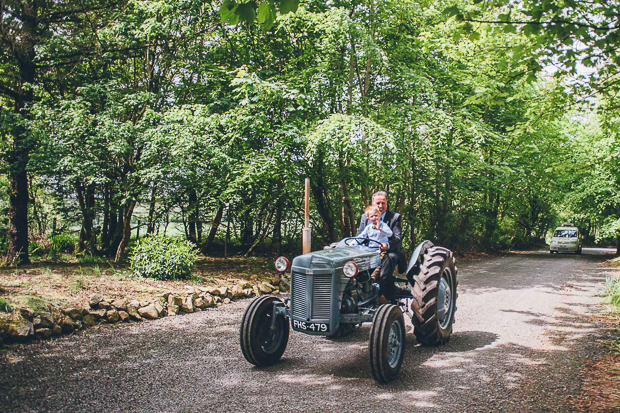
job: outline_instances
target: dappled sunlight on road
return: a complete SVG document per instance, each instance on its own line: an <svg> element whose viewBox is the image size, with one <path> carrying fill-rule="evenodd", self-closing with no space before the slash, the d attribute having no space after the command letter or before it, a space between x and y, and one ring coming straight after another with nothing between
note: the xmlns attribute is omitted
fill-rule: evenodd
<svg viewBox="0 0 620 413"><path fill-rule="evenodd" d="M280 375L276 380L282 383L293 384L300 384L305 386L326 385L333 383L334 378L330 376L321 376L314 374L302 374L288 375Z"/></svg>
<svg viewBox="0 0 620 413"><path fill-rule="evenodd" d="M405 358L398 379L387 385L377 385L371 377L368 348L370 324L366 324L347 336L332 340L291 331L289 343L281 362L266 368L255 367L245 361L238 346L239 322L250 299L197 313L124 326L118 329L105 328L29 347L35 356L13 355L5 365L18 380L19 391L33 391L31 382L38 383L38 391L59 395L70 382L55 384L58 366L83 389L96 389L102 403L113 407L120 387L127 396L136 391L149 393L150 402L164 404L173 399L177 410L216 411L233 391L237 408L259 412L267 406L286 406L289 411L478 411L483 407L509 411L531 411L533 406L544 411L567 411L566 396L580 392L578 374L585 358L596 346L591 344L600 326L587 316L596 311L601 298L595 295L601 288L608 270L598 265L604 256L550 256L542 253L511 254L460 265L456 321L450 342L440 347L422 347L416 342L409 319L405 317L407 330ZM33 362L37 373L26 373ZM51 409L55 406L53 397L46 401Z"/></svg>

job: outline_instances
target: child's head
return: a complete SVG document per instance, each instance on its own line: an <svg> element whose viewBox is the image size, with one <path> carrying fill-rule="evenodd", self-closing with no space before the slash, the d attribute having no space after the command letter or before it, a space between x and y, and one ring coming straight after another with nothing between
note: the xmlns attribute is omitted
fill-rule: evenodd
<svg viewBox="0 0 620 413"><path fill-rule="evenodd" d="M365 213L367 217L368 220L374 223L378 222L381 216L379 208L377 206L371 205L372 206L368 206L365 210Z"/></svg>

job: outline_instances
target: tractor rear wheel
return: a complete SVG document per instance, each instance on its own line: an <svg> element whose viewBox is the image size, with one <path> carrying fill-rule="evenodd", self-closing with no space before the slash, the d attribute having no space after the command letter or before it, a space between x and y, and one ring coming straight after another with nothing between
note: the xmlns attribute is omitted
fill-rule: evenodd
<svg viewBox="0 0 620 413"><path fill-rule="evenodd" d="M425 253L418 274L414 276L414 284L412 289L413 299L411 307L414 314L412 321L416 338L419 343L426 346L434 346L443 344L448 342L450 338L456 309L457 289L457 270L452 252L446 248L438 247L431 247Z"/></svg>
<svg viewBox="0 0 620 413"><path fill-rule="evenodd" d="M371 372L374 379L379 383L388 383L398 375L403 362L405 347L405 326L402 312L398 306L389 304L379 306L374 318L370 333L369 347Z"/></svg>
<svg viewBox="0 0 620 413"><path fill-rule="evenodd" d="M243 316L240 329L240 344L242 352L247 361L256 366L269 366L275 364L282 356L287 346L289 335L289 324L287 320L284 316L276 316L275 323L273 322L274 312L274 304L282 301L276 297L270 296L263 296L253 300L246 310Z"/></svg>

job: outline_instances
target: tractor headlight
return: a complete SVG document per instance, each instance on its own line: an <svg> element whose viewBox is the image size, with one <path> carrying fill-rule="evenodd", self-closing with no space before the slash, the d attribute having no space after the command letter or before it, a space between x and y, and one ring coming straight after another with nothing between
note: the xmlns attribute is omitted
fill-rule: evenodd
<svg viewBox="0 0 620 413"><path fill-rule="evenodd" d="M351 278L355 277L358 273L359 268L358 267L356 263L352 261L347 261L343 266L343 273L347 278Z"/></svg>
<svg viewBox="0 0 620 413"><path fill-rule="evenodd" d="M274 263L275 265L275 269L279 272L283 273L286 272L289 267L289 260L285 257L281 256L276 259Z"/></svg>

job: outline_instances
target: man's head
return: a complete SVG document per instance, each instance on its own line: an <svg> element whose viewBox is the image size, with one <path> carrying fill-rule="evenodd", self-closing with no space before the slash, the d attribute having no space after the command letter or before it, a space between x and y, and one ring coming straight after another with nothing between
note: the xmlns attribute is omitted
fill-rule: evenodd
<svg viewBox="0 0 620 413"><path fill-rule="evenodd" d="M368 221L369 221L375 224L379 222L381 215L380 211L378 207L374 205L372 205L367 207L365 211Z"/></svg>
<svg viewBox="0 0 620 413"><path fill-rule="evenodd" d="M372 197L372 205L376 206L379 210L380 214L381 215L387 211L387 194L383 191L379 191L375 193L374 193Z"/></svg>

